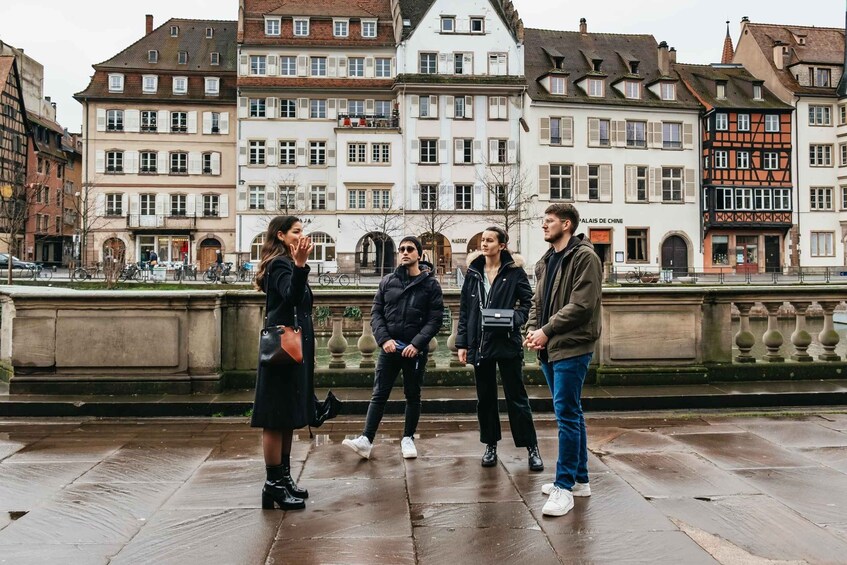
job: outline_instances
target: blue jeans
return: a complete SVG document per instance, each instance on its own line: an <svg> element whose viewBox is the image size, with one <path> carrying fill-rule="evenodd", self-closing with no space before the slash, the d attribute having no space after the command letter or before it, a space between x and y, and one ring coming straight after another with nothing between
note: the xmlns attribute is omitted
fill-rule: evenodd
<svg viewBox="0 0 847 565"><path fill-rule="evenodd" d="M588 354L553 362L541 362L541 367L551 392L558 426L558 435L559 451L556 469L555 485L559 488L571 490L576 482L585 483L589 482L587 464L587 433L581 403L581 392L592 354Z"/></svg>

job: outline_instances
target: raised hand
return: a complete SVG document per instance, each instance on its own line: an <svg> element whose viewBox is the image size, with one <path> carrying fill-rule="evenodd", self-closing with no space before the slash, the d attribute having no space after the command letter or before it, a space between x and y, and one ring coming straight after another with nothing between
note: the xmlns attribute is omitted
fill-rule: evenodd
<svg viewBox="0 0 847 565"><path fill-rule="evenodd" d="M304 267L314 246L310 237L301 237L296 244L289 244L291 255L295 264L299 267Z"/></svg>

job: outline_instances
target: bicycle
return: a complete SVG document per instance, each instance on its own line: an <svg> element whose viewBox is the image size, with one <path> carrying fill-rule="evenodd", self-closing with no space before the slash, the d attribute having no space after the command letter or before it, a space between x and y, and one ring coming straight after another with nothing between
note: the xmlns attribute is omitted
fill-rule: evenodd
<svg viewBox="0 0 847 565"><path fill-rule="evenodd" d="M230 282L229 278L234 277L232 274L232 268L233 264L230 262L226 262L220 268L216 263L211 265L204 274L204 279L206 283L213 284L220 281L223 284L227 284Z"/></svg>
<svg viewBox="0 0 847 565"><path fill-rule="evenodd" d="M186 265L182 263L178 263L174 269L173 276L175 281L185 280L190 277L192 280L197 281L197 273L198 269L196 265Z"/></svg>
<svg viewBox="0 0 847 565"><path fill-rule="evenodd" d="M74 281L90 280L100 278L103 273L101 263L97 262L94 267L80 267L74 270L71 274L71 280Z"/></svg>
<svg viewBox="0 0 847 565"><path fill-rule="evenodd" d="M118 276L118 280L126 282L132 280L137 281L141 281L141 271L136 263L132 263L124 266Z"/></svg>
<svg viewBox="0 0 847 565"><path fill-rule="evenodd" d="M251 263L247 262L242 264L238 267L237 274L237 280L240 282L247 282L251 281L254 277L252 271L252 267Z"/></svg>
<svg viewBox="0 0 847 565"><path fill-rule="evenodd" d="M348 286L350 282L349 276L345 274L340 274L334 277L332 273L324 273L319 276L319 283L323 286L330 286L334 284L337 284L341 286Z"/></svg>
<svg viewBox="0 0 847 565"><path fill-rule="evenodd" d="M40 280L49 281L52 277L52 270L40 264L35 264L37 265L16 268L15 277L25 280Z"/></svg>
<svg viewBox="0 0 847 565"><path fill-rule="evenodd" d="M641 270L637 265L633 270L626 273L626 282L631 284L640 283L646 283L655 282L658 277L656 274Z"/></svg>

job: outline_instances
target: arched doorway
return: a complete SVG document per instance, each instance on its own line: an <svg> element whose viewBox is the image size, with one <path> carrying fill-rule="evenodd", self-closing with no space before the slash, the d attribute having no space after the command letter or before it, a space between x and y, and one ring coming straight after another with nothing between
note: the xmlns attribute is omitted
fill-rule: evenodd
<svg viewBox="0 0 847 565"><path fill-rule="evenodd" d="M116 237L113 237L106 240L103 244L103 256L104 262L110 259L122 264L126 258L126 246L123 241Z"/></svg>
<svg viewBox="0 0 847 565"><path fill-rule="evenodd" d="M685 276L688 272L688 248L687 244L683 238L676 235L672 235L665 239L662 245L661 264L663 270L672 270L675 276Z"/></svg>
<svg viewBox="0 0 847 565"><path fill-rule="evenodd" d="M323 232L314 232L310 235L314 246L309 258L309 262L313 262L319 264L321 271L328 270L334 271L337 270L336 257L336 244L333 238L329 235Z"/></svg>
<svg viewBox="0 0 847 565"><path fill-rule="evenodd" d="M221 243L217 240L212 238L207 238L200 242L198 249L198 257L199 267L201 271L205 271L215 262L217 253L218 251L222 251Z"/></svg>
<svg viewBox="0 0 847 565"><path fill-rule="evenodd" d="M472 237L469 241L467 248L467 253L470 254L480 250L480 246L482 234L482 231Z"/></svg>
<svg viewBox="0 0 847 565"><path fill-rule="evenodd" d="M435 269L435 274L443 274L452 271L452 248L448 239L443 234L437 233L435 234L425 234L420 237L424 251L424 260L433 264Z"/></svg>
<svg viewBox="0 0 847 565"><path fill-rule="evenodd" d="M391 237L384 233L378 232L371 232L362 237L357 245L356 252L356 263L357 267L362 274L372 274L383 276L393 271L396 265L396 250L394 242Z"/></svg>
<svg viewBox="0 0 847 565"><path fill-rule="evenodd" d="M254 262L259 262L261 259L261 251L264 244L265 238L265 234L261 233L255 237L251 243L250 250L250 260Z"/></svg>

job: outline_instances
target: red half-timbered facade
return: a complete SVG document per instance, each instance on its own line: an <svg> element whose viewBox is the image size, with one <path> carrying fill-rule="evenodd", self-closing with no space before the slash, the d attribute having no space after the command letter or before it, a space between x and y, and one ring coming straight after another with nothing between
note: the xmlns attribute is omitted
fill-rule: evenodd
<svg viewBox="0 0 847 565"><path fill-rule="evenodd" d="M741 66L723 64L710 66L677 65L689 89L699 98L704 107L701 130L703 188L702 203L704 254L704 267L706 271L733 270L738 273L777 272L786 266L786 237L793 224L794 196L792 169L792 107L781 102Z"/></svg>

